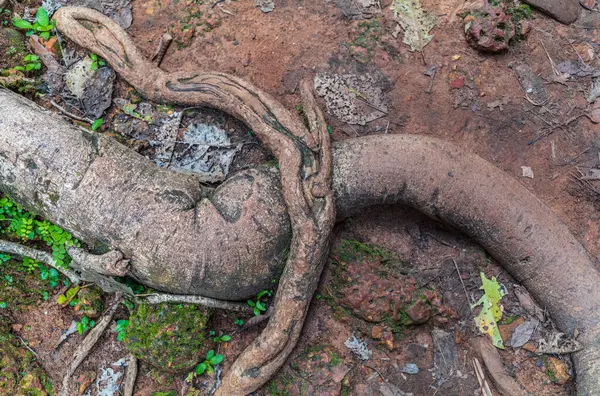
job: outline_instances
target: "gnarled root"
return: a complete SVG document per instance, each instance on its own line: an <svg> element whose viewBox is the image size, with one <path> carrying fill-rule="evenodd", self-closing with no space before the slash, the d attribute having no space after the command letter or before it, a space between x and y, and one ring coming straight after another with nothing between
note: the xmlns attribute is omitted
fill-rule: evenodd
<svg viewBox="0 0 600 396"><path fill-rule="evenodd" d="M542 304L547 307L563 331L581 330L585 350L574 354L578 377L578 390L581 395L600 394L600 326L598 272L582 247L559 220L521 185L480 158L465 153L450 144L435 139L402 135L365 138L338 144L334 156L336 202L342 217L351 209L381 203L401 203L408 204L471 235L498 259L516 279L523 283ZM113 22L99 13L79 8L63 8L57 12L57 26L72 40L105 58L125 79L151 100L214 107L232 114L247 123L280 160L284 199L289 206L294 236L292 251L301 255L318 268L303 268L292 254L284 275L303 279L311 271L318 273L319 259L311 252L305 252L307 246L327 247L315 233L314 225L329 217L322 207L327 198L312 198L326 195L327 190L319 187L319 179L327 176L325 160L314 154L323 144L305 129L302 124L270 97L236 77L218 73L165 73L144 59L126 34ZM101 157L97 153L110 147L105 138L82 132L64 131L56 139L77 138L79 156L63 168L80 166L88 178L99 174L99 169L117 169L122 158L127 158L129 166L144 165L142 159L127 155L126 149L110 144L111 152ZM149 218L153 210L174 212L195 209L204 195L193 178L173 174L170 181L150 187L147 196L177 198L167 202L145 201L139 219ZM0 156L0 170L4 164L8 173L0 182L15 189L12 172L34 184L42 170L12 165L27 160L12 154L22 151L9 139L32 138L31 146L37 145L36 121L32 119L26 137L18 136L5 127L6 138L0 134L0 151L6 151L6 156ZM210 265L202 256L189 260L199 268L197 274L183 273L186 283L174 283L164 288L174 290L191 290L198 283L212 297L226 298L221 283L209 290L211 265L232 268L243 274L243 268L235 267L235 260ZM299 332L297 325L287 338L277 336L278 328L272 328L278 344L266 351L253 344L248 351L261 360L270 356L279 363ZM70 174L52 179L58 185L68 185L63 194L76 194L78 188L91 189L90 185L79 186L82 178ZM312 284L296 285L282 281L281 295L276 297L279 306L284 301L283 292L310 295ZM205 205L206 224L225 230L233 223L220 220L211 206ZM69 200L61 197L58 205L42 209L57 218L68 209ZM253 366L242 362L235 368L237 376L256 373ZM118 241L132 252L141 250L142 244L136 245L132 239L123 238ZM86 227L75 215L68 226L84 234ZM149 172L131 183L137 187L151 184ZM24 198L36 196L31 188L21 187L18 192ZM175 254L171 251L161 251L155 256L163 260L172 259ZM256 385L239 379L244 392ZM285 324L290 318L280 312L273 314ZM182 215L177 225L183 227L192 222ZM49 177L58 165L48 159ZM97 228L87 234L92 240L101 229ZM154 179L168 172L154 169ZM173 268L165 268L167 275L177 274ZM108 186L121 188L121 179ZM134 223L143 232L145 222ZM0 110L11 105L0 102ZM40 150L36 156L51 155ZM302 234L306 228L308 237L303 239ZM139 206L125 206L138 211ZM230 254L223 245L223 255ZM250 286L237 294L249 292ZM94 29L99 23L104 29ZM109 176L122 177L116 172ZM241 219L236 226L245 225Z"/></svg>
<svg viewBox="0 0 600 396"><path fill-rule="evenodd" d="M327 127L307 84L301 85L309 126L308 130L284 108L266 94L240 79L226 74L212 73L188 75L164 73L144 59L125 32L110 19L91 9L66 7L56 13L57 27L70 39L104 57L126 80L151 99L197 106L206 105L224 110L245 121L276 157L279 163L283 196L289 214L292 230L290 252L276 295L273 315L263 333L240 355L224 378L221 386L217 391L218 395L245 395L259 388L282 366L298 340L310 302L328 253L330 236L335 220L333 193L331 187L332 162ZM94 30L84 26L85 21L101 25L105 29Z"/></svg>

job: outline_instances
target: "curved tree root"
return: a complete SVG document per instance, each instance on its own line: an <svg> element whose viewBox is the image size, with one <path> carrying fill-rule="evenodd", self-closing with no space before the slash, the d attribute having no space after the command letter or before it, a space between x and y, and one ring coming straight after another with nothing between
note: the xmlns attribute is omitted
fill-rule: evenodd
<svg viewBox="0 0 600 396"><path fill-rule="evenodd" d="M542 304L547 305L562 331L581 330L585 349L575 354L579 395L594 395L600 393L600 322L598 272L583 248L547 208L518 183L478 157L466 154L450 144L438 140L404 135L366 138L340 143L334 153L334 189L341 217L354 208L383 203L406 203L435 218L447 222L472 236L500 261L516 279L523 283ZM292 254L284 275L295 274L301 279L310 272L318 276L320 261L306 246L327 247L313 227L328 218L326 206L328 199L314 198L327 193L318 182L327 179L326 159L320 159L313 153L325 144L307 131L298 120L267 95L236 77L218 73L164 73L144 59L127 35L111 20L96 12L80 8L63 8L57 12L57 26L72 40L105 58L124 78L149 99L162 102L209 106L226 111L247 123L280 160L284 198L289 206L293 232L292 251L309 260L301 262ZM252 344L249 351L259 362L270 359L276 364L281 363L299 333L299 325L288 336L278 334L282 329L269 325L277 345L269 351L261 350L259 345ZM261 371L241 360L242 369L234 367L240 385L249 387L234 389L233 394L240 394L255 386L251 377ZM286 302L284 294L311 290L312 284L294 285L282 281L281 294L275 298L278 303ZM286 322L291 318L276 311L273 317ZM563 276L566 267L570 276ZM105 29L94 29L101 24ZM307 238L301 237L306 229Z"/></svg>
<svg viewBox="0 0 600 396"><path fill-rule="evenodd" d="M335 220L333 194L331 187L332 161L327 127L307 84L301 86L309 123L308 130L283 107L264 93L236 77L217 73L189 76L166 74L143 58L125 32L110 19L91 9L66 7L56 13L57 27L70 39L102 56L129 82L146 95L154 93L153 100L179 103L193 106L204 105L220 108L236 116L248 124L259 138L276 157L279 165L283 196L291 222L292 238L288 259L275 297L274 312L267 326L261 334L236 360L224 378L217 395L245 395L259 388L282 366L298 340L317 283L328 254L330 236ZM105 29L96 30L83 25L85 21L102 25Z"/></svg>

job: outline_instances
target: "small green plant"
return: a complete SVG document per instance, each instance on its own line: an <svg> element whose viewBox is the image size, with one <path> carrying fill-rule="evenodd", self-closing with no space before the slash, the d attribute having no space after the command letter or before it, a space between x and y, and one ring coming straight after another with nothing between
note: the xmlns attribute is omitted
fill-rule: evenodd
<svg viewBox="0 0 600 396"><path fill-rule="evenodd" d="M121 341L125 338L126 334L126 331L130 324L129 320L118 320L116 323L117 340Z"/></svg>
<svg viewBox="0 0 600 396"><path fill-rule="evenodd" d="M78 299L76 298L77 294L81 288L80 286L76 286L69 289L63 294L60 295L57 299L57 303L62 306L70 305L72 307L78 304Z"/></svg>
<svg viewBox="0 0 600 396"><path fill-rule="evenodd" d="M257 295L255 300L248 300L247 302L249 306L253 308L254 315L257 316L261 315L261 313L267 310L265 301L267 298L272 296L272 292L269 290L261 290Z"/></svg>
<svg viewBox="0 0 600 396"><path fill-rule="evenodd" d="M152 117L150 115L144 116L141 115L135 111L136 104L129 103L124 105L122 109L124 113L130 116L146 122L149 123L153 122L152 121Z"/></svg>
<svg viewBox="0 0 600 396"><path fill-rule="evenodd" d="M9 56L16 54L18 50L17 49L16 47L12 46L6 51L6 55Z"/></svg>
<svg viewBox="0 0 600 396"><path fill-rule="evenodd" d="M23 71L31 71L40 70L41 68L41 63L40 58L36 55L32 54L28 54L23 58L24 66L16 66L12 69L14 70Z"/></svg>
<svg viewBox="0 0 600 396"><path fill-rule="evenodd" d="M35 20L33 24L26 20L16 17L12 19L13 25L18 28L27 30L26 35L30 36L35 33L38 33L40 37L44 38L46 40L50 39L51 32L55 27L55 20L50 21L49 16L46 10L41 7L39 7L37 11Z"/></svg>
<svg viewBox="0 0 600 396"><path fill-rule="evenodd" d="M7 306L6 302L0 302L0 307L1 309L5 309Z"/></svg>
<svg viewBox="0 0 600 396"><path fill-rule="evenodd" d="M224 356L221 354L215 354L215 350L211 350L207 352L207 353L204 361L198 364L195 369L195 373L198 375L201 375L205 373L212 374L214 371L214 367L221 363L224 359Z"/></svg>
<svg viewBox="0 0 600 396"><path fill-rule="evenodd" d="M95 325L95 321L94 320L90 320L87 316L83 316L80 322L76 322L76 327L78 334L82 335L88 331Z"/></svg>
<svg viewBox="0 0 600 396"><path fill-rule="evenodd" d="M91 70L95 70L99 68L97 67L102 67L106 65L105 61L98 57L96 54L92 53L91 52L90 56L92 63L90 67Z"/></svg>
<svg viewBox="0 0 600 396"><path fill-rule="evenodd" d="M234 322L235 325L239 326L243 326L244 324L244 320L243 320L239 318L237 318Z"/></svg>
<svg viewBox="0 0 600 396"><path fill-rule="evenodd" d="M231 336L224 334L221 333L220 335L216 335L216 332L211 330L209 333L210 336L213 337L213 341L217 343L228 342L231 340Z"/></svg>
<svg viewBox="0 0 600 396"><path fill-rule="evenodd" d="M91 126L92 131L97 131L95 130L99 129L102 124L104 120L101 118L99 118L94 121Z"/></svg>

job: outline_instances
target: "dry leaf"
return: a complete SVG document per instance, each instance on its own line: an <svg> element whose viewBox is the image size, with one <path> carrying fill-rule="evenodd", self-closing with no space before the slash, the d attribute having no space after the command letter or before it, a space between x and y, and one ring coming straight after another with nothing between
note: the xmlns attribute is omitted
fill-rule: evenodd
<svg viewBox="0 0 600 396"><path fill-rule="evenodd" d="M425 46L432 40L434 36L429 34L430 30L436 25L436 17L423 10L419 0L393 0L392 4L390 8L393 12L396 19L404 31L404 37L403 42L411 47L411 51L422 51Z"/></svg>
<svg viewBox="0 0 600 396"><path fill-rule="evenodd" d="M522 172L522 177L525 177L533 179L534 177L534 175L531 167L525 166L521 166Z"/></svg>

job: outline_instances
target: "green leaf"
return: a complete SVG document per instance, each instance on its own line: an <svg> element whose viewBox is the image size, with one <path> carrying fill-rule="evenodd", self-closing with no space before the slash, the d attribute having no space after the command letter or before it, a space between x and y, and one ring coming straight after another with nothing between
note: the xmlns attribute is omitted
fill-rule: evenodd
<svg viewBox="0 0 600 396"><path fill-rule="evenodd" d="M247 301L247 302L250 307L255 307L255 305L256 305L254 301L250 300Z"/></svg>
<svg viewBox="0 0 600 396"><path fill-rule="evenodd" d="M36 26L37 24L34 25L35 30L39 31L40 32L50 32L53 28L53 26L52 25L42 26Z"/></svg>
<svg viewBox="0 0 600 396"><path fill-rule="evenodd" d="M60 305L64 305L67 301L68 300L67 297L63 294L61 294L57 299L57 303Z"/></svg>
<svg viewBox="0 0 600 396"><path fill-rule="evenodd" d="M25 69L26 71L30 71L34 69L35 65L36 64L30 63L28 63L25 67Z"/></svg>
<svg viewBox="0 0 600 396"><path fill-rule="evenodd" d="M481 333L489 335L492 339L493 345L500 349L504 349L504 345L497 323L501 319L503 312L503 306L499 303L503 296L507 294L504 286L498 283L495 277L489 280L482 271L480 274L482 282L480 289L484 290L484 294L471 308L481 305L481 309L479 313L474 319Z"/></svg>
<svg viewBox="0 0 600 396"><path fill-rule="evenodd" d="M204 362L197 365L195 370L196 374L201 375L205 372L207 367L205 363Z"/></svg>
<svg viewBox="0 0 600 396"><path fill-rule="evenodd" d="M257 301L256 304L256 308L257 308L261 311L266 311L266 307L265 307L264 303L260 302L262 301Z"/></svg>
<svg viewBox="0 0 600 396"><path fill-rule="evenodd" d="M213 365L217 365L221 363L224 359L224 357L222 354L218 354L216 355L210 359L210 364Z"/></svg>
<svg viewBox="0 0 600 396"><path fill-rule="evenodd" d="M221 340L225 342L227 342L231 340L231 336L227 335L223 335L222 337L221 335Z"/></svg>
<svg viewBox="0 0 600 396"><path fill-rule="evenodd" d="M25 68L22 66L16 66L12 69L19 71L25 71Z"/></svg>
<svg viewBox="0 0 600 396"><path fill-rule="evenodd" d="M40 37L44 38L45 40L49 40L50 38L50 32L42 32L40 35Z"/></svg>
<svg viewBox="0 0 600 396"><path fill-rule="evenodd" d="M13 18L12 21L13 25L18 28L23 29L32 29L34 28L32 24L29 22L25 20L18 18Z"/></svg>
<svg viewBox="0 0 600 396"><path fill-rule="evenodd" d="M209 350L206 355L206 360L210 361L215 355L215 351L213 350Z"/></svg>
<svg viewBox="0 0 600 396"><path fill-rule="evenodd" d="M259 316L261 313L261 311L257 308L255 307L253 311L255 316Z"/></svg>
<svg viewBox="0 0 600 396"><path fill-rule="evenodd" d="M91 52L90 57L93 61L97 61L97 55L93 53L92 54Z"/></svg>
<svg viewBox="0 0 600 396"><path fill-rule="evenodd" d="M5 309L7 306L6 302L0 302L0 307L1 309Z"/></svg>
<svg viewBox="0 0 600 396"><path fill-rule="evenodd" d="M92 123L91 128L94 132L95 131L102 125L103 122L103 120L102 118L98 118ZM72 242L71 243L72 245Z"/></svg>
<svg viewBox="0 0 600 396"><path fill-rule="evenodd" d="M36 20L41 26L45 26L49 25L49 16L47 12L43 7L39 7L36 14Z"/></svg>

